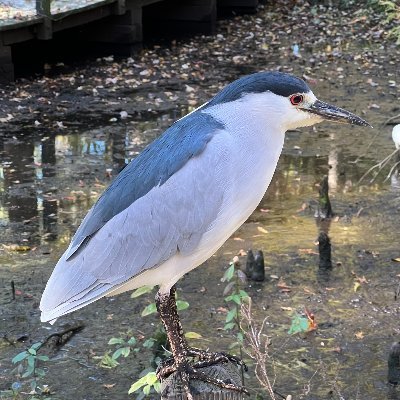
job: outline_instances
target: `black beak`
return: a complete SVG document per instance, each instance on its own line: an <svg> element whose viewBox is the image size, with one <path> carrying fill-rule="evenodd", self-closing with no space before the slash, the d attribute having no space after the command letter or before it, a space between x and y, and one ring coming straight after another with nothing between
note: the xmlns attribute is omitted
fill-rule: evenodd
<svg viewBox="0 0 400 400"><path fill-rule="evenodd" d="M364 120L356 115L346 110L329 104L321 101L317 99L312 105L303 108L304 110L320 116L324 119L333 121L341 123L347 123L361 126L365 126L372 127L369 123Z"/></svg>

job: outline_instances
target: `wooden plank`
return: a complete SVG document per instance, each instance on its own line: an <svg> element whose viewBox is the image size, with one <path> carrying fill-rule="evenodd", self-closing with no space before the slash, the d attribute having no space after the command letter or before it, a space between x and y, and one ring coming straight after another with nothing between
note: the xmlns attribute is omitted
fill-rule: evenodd
<svg viewBox="0 0 400 400"><path fill-rule="evenodd" d="M17 29L7 30L2 32L2 43L5 45L11 45L17 43L23 42L34 38L35 36L34 30L28 26L24 26Z"/></svg>

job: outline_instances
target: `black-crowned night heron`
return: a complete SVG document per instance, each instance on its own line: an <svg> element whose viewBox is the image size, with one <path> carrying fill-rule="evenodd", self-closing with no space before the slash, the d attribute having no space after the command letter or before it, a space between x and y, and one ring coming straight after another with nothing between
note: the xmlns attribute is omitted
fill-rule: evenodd
<svg viewBox="0 0 400 400"><path fill-rule="evenodd" d="M277 72L260 72L239 79L228 85L206 104L176 122L151 144L120 173L87 214L66 251L57 264L48 282L41 301L42 321L52 321L63 315L83 307L105 296L114 295L146 285L159 285L156 303L170 343L173 356L157 373L162 377L178 370L189 393L189 379L195 377L211 381L196 370L196 366L228 359L228 355L188 348L176 310L174 285L182 276L208 259L243 224L260 202L271 180L281 153L286 130L315 124L325 120L368 126L366 121L349 112L318 100L305 82L294 76ZM196 364L190 365L187 358L197 356L201 360ZM229 385L224 385L233 389L242 389Z"/></svg>

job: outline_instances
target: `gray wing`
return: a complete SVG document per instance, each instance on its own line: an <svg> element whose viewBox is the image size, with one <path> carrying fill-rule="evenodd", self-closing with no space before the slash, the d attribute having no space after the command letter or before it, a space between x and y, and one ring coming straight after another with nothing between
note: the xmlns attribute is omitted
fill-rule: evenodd
<svg viewBox="0 0 400 400"><path fill-rule="evenodd" d="M41 301L42 321L48 321L91 303L145 270L158 266L178 252L188 254L195 250L202 236L211 226L223 207L224 195L229 182L223 171L228 171L229 157L222 155L230 153L223 148L228 146L229 139L224 131L219 131L217 140L211 140L202 152L192 157L162 184L157 185L106 222L92 235L85 245L70 258L71 250L67 250L58 263L47 285Z"/></svg>
<svg viewBox="0 0 400 400"><path fill-rule="evenodd" d="M159 185L163 185L169 178L186 164L188 160L202 152L209 141L217 131L224 128L222 124L209 115L197 111L177 121L156 140L149 145L142 153L127 165L106 190L89 212L75 234L68 250L67 257L71 257L86 244L94 234L112 218L128 207L138 199L144 196L153 188Z"/></svg>

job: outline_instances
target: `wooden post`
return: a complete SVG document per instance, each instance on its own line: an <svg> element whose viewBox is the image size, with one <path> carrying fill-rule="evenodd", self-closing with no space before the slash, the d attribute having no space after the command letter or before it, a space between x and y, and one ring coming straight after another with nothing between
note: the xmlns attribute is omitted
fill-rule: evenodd
<svg viewBox="0 0 400 400"><path fill-rule="evenodd" d="M242 393L230 390L222 389L219 387L197 380L191 380L190 384L194 400L241 400L247 397ZM237 364L229 362L227 363L220 363L212 366L199 369L199 371L203 372L211 377L220 379L228 383L233 383L239 386L242 386L241 377ZM186 394L183 390L180 379L177 373L172 373L168 378L161 382L161 400L187 400Z"/></svg>
<svg viewBox="0 0 400 400"><path fill-rule="evenodd" d="M51 14L51 0L36 0L36 11L37 15L46 16L50 16Z"/></svg>
<svg viewBox="0 0 400 400"><path fill-rule="evenodd" d="M51 0L36 0L36 11L37 15L43 17L42 24L38 25L36 33L36 37L41 40L47 40L52 39L52 31L51 8Z"/></svg>
<svg viewBox="0 0 400 400"><path fill-rule="evenodd" d="M0 83L7 83L14 80L14 67L12 59L12 50L11 46L3 45L2 36L0 32Z"/></svg>
<svg viewBox="0 0 400 400"><path fill-rule="evenodd" d="M106 48L108 44L112 53L130 57L140 46L143 38L142 25L142 6L140 1L136 0L120 0L115 5L113 9L114 15L90 25L81 29L81 33L85 40L100 44Z"/></svg>

